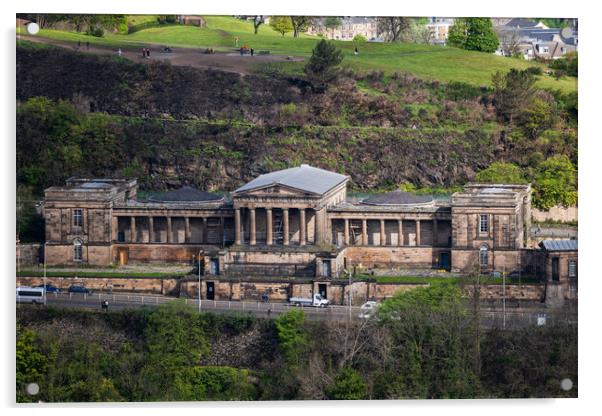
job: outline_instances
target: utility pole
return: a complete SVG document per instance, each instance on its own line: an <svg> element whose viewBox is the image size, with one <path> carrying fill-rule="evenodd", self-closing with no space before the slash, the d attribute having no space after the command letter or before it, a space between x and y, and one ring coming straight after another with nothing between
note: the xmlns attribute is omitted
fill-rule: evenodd
<svg viewBox="0 0 602 416"><path fill-rule="evenodd" d="M46 271L47 267L46 244L46 242L44 242L44 248L43 252L44 258L43 271L43 275L44 295L44 304L46 307L47 303L47 290L46 292L47 286L47 281L46 279L47 275Z"/></svg>
<svg viewBox="0 0 602 416"><path fill-rule="evenodd" d="M198 257L198 312L201 313L201 260L201 250L199 250Z"/></svg>
<svg viewBox="0 0 602 416"><path fill-rule="evenodd" d="M505 267L502 268L503 288L503 329L507 328L506 327L506 303L505 284Z"/></svg>

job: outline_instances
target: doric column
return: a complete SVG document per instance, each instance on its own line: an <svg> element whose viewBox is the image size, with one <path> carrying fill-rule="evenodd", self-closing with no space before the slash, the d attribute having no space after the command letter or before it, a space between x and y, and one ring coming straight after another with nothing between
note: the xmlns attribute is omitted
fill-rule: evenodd
<svg viewBox="0 0 602 416"><path fill-rule="evenodd" d="M172 224L171 217L167 217L167 243L171 243L172 241Z"/></svg>
<svg viewBox="0 0 602 416"><path fill-rule="evenodd" d="M437 246L438 242L438 237L437 239L438 234L437 225L437 221L434 217L433 219L433 231L432 244L435 248Z"/></svg>
<svg viewBox="0 0 602 416"><path fill-rule="evenodd" d="M185 217L185 241L186 243L190 243L191 237L190 218L189 217Z"/></svg>
<svg viewBox="0 0 602 416"><path fill-rule="evenodd" d="M219 244L224 244L225 242L225 221L223 215L221 218L220 216L219 233L219 237L220 239Z"/></svg>
<svg viewBox="0 0 602 416"><path fill-rule="evenodd" d="M208 227L207 225L208 221L207 217L203 217L202 220L202 242L206 244L208 243Z"/></svg>
<svg viewBox="0 0 602 416"><path fill-rule="evenodd" d="M256 213L255 208L249 208L250 228L250 245L256 245Z"/></svg>
<svg viewBox="0 0 602 416"><path fill-rule="evenodd" d="M399 246L403 246L404 245L403 236L403 220L399 219L398 222L398 244Z"/></svg>
<svg viewBox="0 0 602 416"><path fill-rule="evenodd" d="M240 246L241 242L241 212L240 208L236 208L235 211L235 244Z"/></svg>
<svg viewBox="0 0 602 416"><path fill-rule="evenodd" d="M272 245L273 243L273 232L272 213L272 209L270 208L266 208L266 244L268 245Z"/></svg>
<svg viewBox="0 0 602 416"><path fill-rule="evenodd" d="M369 245L368 244L367 222L367 220L366 219L362 219L362 244L365 246Z"/></svg>
<svg viewBox="0 0 602 416"><path fill-rule="evenodd" d="M136 217L132 216L131 218L130 216L130 238L131 242L136 242L137 238L136 231Z"/></svg>
<svg viewBox="0 0 602 416"><path fill-rule="evenodd" d="M385 225L384 219L381 219L380 222L380 245L382 246L386 245Z"/></svg>
<svg viewBox="0 0 602 416"><path fill-rule="evenodd" d="M348 219L344 219L344 242L345 246L348 246L349 244L349 221Z"/></svg>
<svg viewBox="0 0 602 416"><path fill-rule="evenodd" d="M154 218L151 216L149 216L148 219L149 237L149 243L153 243L155 239L154 234Z"/></svg>
<svg viewBox="0 0 602 416"><path fill-rule="evenodd" d="M416 244L417 246L421 245L420 235L421 233L420 220L417 219L416 222Z"/></svg>
<svg viewBox="0 0 602 416"><path fill-rule="evenodd" d="M283 208L283 245L289 245L289 212L288 208Z"/></svg>
<svg viewBox="0 0 602 416"><path fill-rule="evenodd" d="M300 226L299 231L300 245L305 245L306 243L306 226L305 215L305 211L304 207L299 209L300 219Z"/></svg>

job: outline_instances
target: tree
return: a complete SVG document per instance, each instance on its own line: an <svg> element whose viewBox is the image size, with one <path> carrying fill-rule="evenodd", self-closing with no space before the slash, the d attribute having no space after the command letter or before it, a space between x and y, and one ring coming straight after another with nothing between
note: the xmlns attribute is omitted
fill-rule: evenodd
<svg viewBox="0 0 602 416"><path fill-rule="evenodd" d="M338 67L343 59L342 51L331 43L323 39L322 39L313 50L310 58L304 69L305 72L315 88L322 91L326 89L326 85L336 79L338 72Z"/></svg>
<svg viewBox="0 0 602 416"><path fill-rule="evenodd" d="M467 50L471 50L492 53L496 51L499 45L499 41L493 29L491 19L487 18L461 18L456 20L450 30L448 37L448 43L452 46L460 47Z"/></svg>
<svg viewBox="0 0 602 416"><path fill-rule="evenodd" d="M16 388L17 402L22 402L37 401L38 398L27 395L25 390L28 383L35 383L42 384L45 378L45 375L48 364L48 359L41 353L36 344L36 334L33 330L20 328L17 325L16 358Z"/></svg>
<svg viewBox="0 0 602 416"><path fill-rule="evenodd" d="M269 23L273 30L279 33L284 37L286 33L291 32L293 29L292 23L290 17L286 16L272 16Z"/></svg>
<svg viewBox="0 0 602 416"><path fill-rule="evenodd" d="M342 19L336 16L329 16L324 19L324 27L327 29L331 30L331 38L334 38L334 30L342 25Z"/></svg>
<svg viewBox="0 0 602 416"><path fill-rule="evenodd" d="M519 47L521 42L520 31L518 28L507 28L502 26L497 29L494 29L497 36L499 40L502 53L504 56L513 57L520 55L520 49Z"/></svg>
<svg viewBox="0 0 602 416"><path fill-rule="evenodd" d="M544 131L553 127L557 117L557 106L553 97L544 93L534 96L530 103L521 116L521 124L527 135L533 139L535 139Z"/></svg>
<svg viewBox="0 0 602 416"><path fill-rule="evenodd" d="M327 390L326 394L329 399L340 400L361 400L366 398L367 390L367 386L365 382L357 371L348 367L344 367L335 377L333 385L329 388Z"/></svg>
<svg viewBox="0 0 602 416"><path fill-rule="evenodd" d="M261 25L265 23L265 16L259 15L254 15L252 19L254 30L254 34L257 34L260 26Z"/></svg>
<svg viewBox="0 0 602 416"><path fill-rule="evenodd" d="M379 35L383 37L385 41L390 42L394 42L401 41L402 34L410 30L412 23L412 19L408 17L377 17L377 31Z"/></svg>
<svg viewBox="0 0 602 416"><path fill-rule="evenodd" d="M483 183L512 184L522 184L527 183L519 167L511 163L501 162L493 162L489 167L477 173L475 177L475 181Z"/></svg>
<svg viewBox="0 0 602 416"><path fill-rule="evenodd" d="M275 324L280 348L282 353L291 366L295 366L299 365L301 357L308 344L308 340L307 335L303 332L302 328L305 318L303 311L298 309L293 309L275 319Z"/></svg>
<svg viewBox="0 0 602 416"><path fill-rule="evenodd" d="M291 23L293 28L293 36L298 39L300 32L305 32L308 28L313 22L313 17L309 16L290 16Z"/></svg>
<svg viewBox="0 0 602 416"><path fill-rule="evenodd" d="M512 124L516 117L522 113L532 100L535 89L534 85L536 81L535 76L528 70L520 70L513 68L505 75L498 71L493 75L492 80L494 91L494 102L498 115Z"/></svg>
<svg viewBox="0 0 602 416"><path fill-rule="evenodd" d="M538 208L547 210L555 205L572 206L577 203L577 172L574 166L566 155L556 155L547 159L538 166L534 182L534 189L533 202Z"/></svg>

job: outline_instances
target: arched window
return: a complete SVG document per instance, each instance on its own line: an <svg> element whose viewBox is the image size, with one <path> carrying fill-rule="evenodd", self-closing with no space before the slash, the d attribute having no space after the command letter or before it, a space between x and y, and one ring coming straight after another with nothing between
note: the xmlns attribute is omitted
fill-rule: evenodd
<svg viewBox="0 0 602 416"><path fill-rule="evenodd" d="M488 266L488 246L484 245L480 247L479 254L479 263L482 268L484 268Z"/></svg>
<svg viewBox="0 0 602 416"><path fill-rule="evenodd" d="M83 254L82 243L79 239L75 239L73 243L74 257L74 261L82 261L83 259Z"/></svg>

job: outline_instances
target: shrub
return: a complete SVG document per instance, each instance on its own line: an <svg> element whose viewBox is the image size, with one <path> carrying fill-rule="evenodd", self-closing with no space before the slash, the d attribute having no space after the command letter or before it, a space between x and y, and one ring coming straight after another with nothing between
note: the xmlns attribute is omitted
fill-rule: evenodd
<svg viewBox="0 0 602 416"><path fill-rule="evenodd" d="M475 179L476 181L484 183L494 183L501 184L505 183L510 184L522 184L526 182L519 167L511 163L499 162L493 162L488 168L481 171L476 174Z"/></svg>

